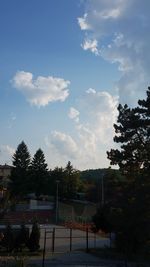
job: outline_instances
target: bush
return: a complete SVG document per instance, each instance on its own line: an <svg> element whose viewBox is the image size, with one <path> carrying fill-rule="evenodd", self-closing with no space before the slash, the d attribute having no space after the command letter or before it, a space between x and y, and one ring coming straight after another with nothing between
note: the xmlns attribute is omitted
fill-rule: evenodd
<svg viewBox="0 0 150 267"><path fill-rule="evenodd" d="M2 246L6 248L7 252L11 252L14 248L14 236L12 228L10 224L9 223L6 227L6 228L4 232L4 237L2 241Z"/></svg>
<svg viewBox="0 0 150 267"><path fill-rule="evenodd" d="M40 230L39 226L37 222L34 222L32 228L32 229L29 240L28 245L29 250L33 252L39 250L40 246L39 244L40 238Z"/></svg>
<svg viewBox="0 0 150 267"><path fill-rule="evenodd" d="M21 228L16 238L15 243L15 249L22 251L22 248L28 246L29 238L29 229L25 227L24 223L23 225L22 223Z"/></svg>

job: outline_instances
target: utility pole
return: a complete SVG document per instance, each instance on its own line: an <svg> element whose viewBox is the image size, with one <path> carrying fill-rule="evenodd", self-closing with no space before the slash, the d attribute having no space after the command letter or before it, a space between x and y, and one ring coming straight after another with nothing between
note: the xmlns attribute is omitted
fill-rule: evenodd
<svg viewBox="0 0 150 267"><path fill-rule="evenodd" d="M103 207L104 204L104 173L102 174L101 183L101 203Z"/></svg>
<svg viewBox="0 0 150 267"><path fill-rule="evenodd" d="M55 217L56 215L55 219L56 225L58 221L58 186L60 181L58 180L56 180L56 206Z"/></svg>

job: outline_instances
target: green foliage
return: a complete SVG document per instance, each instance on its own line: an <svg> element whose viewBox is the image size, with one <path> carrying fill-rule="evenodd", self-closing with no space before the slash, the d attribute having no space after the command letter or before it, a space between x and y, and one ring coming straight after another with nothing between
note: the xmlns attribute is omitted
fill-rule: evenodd
<svg viewBox="0 0 150 267"><path fill-rule="evenodd" d="M23 248L26 247L27 247L29 240L29 229L26 228L24 224L22 224L19 232L16 238L15 243L15 249L22 251Z"/></svg>
<svg viewBox="0 0 150 267"><path fill-rule="evenodd" d="M64 189L64 196L68 199L74 198L79 186L79 180L80 174L78 170L77 172L76 168L75 170L71 164L70 160L67 164L66 168L64 170L64 177L63 181L64 187L63 185Z"/></svg>
<svg viewBox="0 0 150 267"><path fill-rule="evenodd" d="M30 188L31 192L35 192L38 197L41 194L43 194L47 193L48 171L47 164L45 161L45 157L43 151L40 149L38 149L35 154L32 160L30 167Z"/></svg>
<svg viewBox="0 0 150 267"><path fill-rule="evenodd" d="M111 232L113 227L109 216L109 206L105 205L106 206L101 207L93 217L93 220L94 226L92 230L95 232L96 232L100 229L106 233L107 233Z"/></svg>
<svg viewBox="0 0 150 267"><path fill-rule="evenodd" d="M2 246L6 248L7 252L11 252L13 250L14 246L14 241L15 243L13 231L11 226L9 223L6 227L5 231L4 232L4 237L2 241Z"/></svg>
<svg viewBox="0 0 150 267"><path fill-rule="evenodd" d="M0 220L3 218L6 213L8 209L11 205L11 200L9 191L7 190L4 194L4 196L0 198Z"/></svg>
<svg viewBox="0 0 150 267"><path fill-rule="evenodd" d="M80 172L72 167L70 160L67 165L64 169L62 168L56 168L52 171L50 173L51 181L53 181L53 186L54 190L53 192L55 196L56 192L56 180L60 181L59 182L59 189L62 189L60 190L59 191L59 197L63 199L63 198L70 199L75 197L76 195L76 193L81 186L82 183L80 179Z"/></svg>
<svg viewBox="0 0 150 267"><path fill-rule="evenodd" d="M16 151L13 156L13 166L14 166L19 169L24 170L28 170L28 169L30 162L30 156L27 146L24 142L23 140L18 146Z"/></svg>
<svg viewBox="0 0 150 267"><path fill-rule="evenodd" d="M10 178L12 182L11 184L11 188L13 195L22 196L26 193L28 192L28 183L29 185L28 177L28 173L30 161L30 155L27 147L23 140L18 146L16 151L13 156L13 165L14 167L12 171L11 176Z"/></svg>
<svg viewBox="0 0 150 267"><path fill-rule="evenodd" d="M93 175L93 180L91 176L91 179L84 179L84 183L86 184L87 191L86 189L86 196L87 200L97 203L101 204L102 200L102 189L105 197L104 200L106 203L110 202L112 198L115 198L115 188L113 188L118 186L118 188L119 188L121 181L122 183L123 178L120 174L119 170L114 170L110 168L106 169L103 169L99 172L99 176L96 180ZM93 174L94 175L94 170L93 170L90 170L90 174L92 172ZM103 190L102 188L103 185Z"/></svg>
<svg viewBox="0 0 150 267"><path fill-rule="evenodd" d="M40 238L40 230L39 226L37 222L34 222L32 228L32 229L29 240L28 245L28 246L30 250L31 251L33 252L39 250L40 246L39 244Z"/></svg>
<svg viewBox="0 0 150 267"><path fill-rule="evenodd" d="M118 108L119 114L117 122L114 126L116 134L114 138L114 142L121 143L121 150L113 149L108 153L107 151L108 157L111 161L111 164L118 164L122 172L127 176L134 179L138 175L145 170L150 170L150 86L147 91L147 96L146 100L139 100L137 108L130 108L126 105L122 106L120 104Z"/></svg>
<svg viewBox="0 0 150 267"><path fill-rule="evenodd" d="M49 180L50 178L51 187L51 191L52 195L56 196L56 182L58 179L59 183L59 189L61 188L61 190L59 190L59 194L59 198L64 198L65 188L66 187L64 182L65 176L64 170L61 166L61 168L56 167L55 169L50 171L50 176Z"/></svg>
<svg viewBox="0 0 150 267"><path fill-rule="evenodd" d="M111 223L111 230L116 233L116 245L118 250L126 254L128 257L135 253L135 254L143 252L148 245L150 240L150 231L149 227L150 221L150 181L149 177L150 163L150 88L148 88L146 100L139 100L137 108L130 108L126 105L119 105L118 110L119 113L117 122L114 126L116 134L114 138L115 142L120 144L120 149L111 149L107 154L111 164L119 166L120 170L123 175L123 179L117 182L113 178L112 183L112 188L115 193L115 197L111 196L107 203L107 209L104 205L98 212L95 223L98 228L107 228L108 223Z"/></svg>

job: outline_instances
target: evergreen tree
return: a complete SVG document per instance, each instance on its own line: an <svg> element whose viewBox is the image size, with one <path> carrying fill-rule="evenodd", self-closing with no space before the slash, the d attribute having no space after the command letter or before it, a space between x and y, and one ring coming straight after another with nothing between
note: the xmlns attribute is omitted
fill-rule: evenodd
<svg viewBox="0 0 150 267"><path fill-rule="evenodd" d="M45 157L43 151L39 148L36 152L32 160L30 168L30 189L31 191L36 193L37 196L41 194L47 193L47 189L48 173L48 169L47 164L45 161Z"/></svg>
<svg viewBox="0 0 150 267"><path fill-rule="evenodd" d="M40 241L40 230L39 226L37 222L34 222L32 228L32 229L29 240L28 245L28 246L31 252L32 251L37 251L40 247L39 243Z"/></svg>
<svg viewBox="0 0 150 267"><path fill-rule="evenodd" d="M149 177L150 161L150 88L148 88L146 100L139 100L137 108L130 108L126 105L119 105L118 109L119 113L117 122L114 126L116 134L114 138L115 142L120 144L120 149L111 149L107 154L111 164L114 165L118 165L122 174L123 174L124 178L115 199L114 198L108 210L108 204L107 207L107 213L104 212L105 206L103 208L103 213L99 210L99 216L95 217L96 221L96 225L101 225L100 218L103 214L103 221L107 226L106 222L111 222L111 228L116 234L116 240L117 248L127 255L130 255L134 253L138 253L146 247L147 247L150 239L150 232L149 228L150 220L150 181Z"/></svg>
<svg viewBox="0 0 150 267"><path fill-rule="evenodd" d="M30 154L26 145L23 140L18 146L16 151L13 156L13 168L10 179L11 179L12 183L11 184L11 188L14 195L20 196L25 194L28 192L29 174L28 172L30 163Z"/></svg>
<svg viewBox="0 0 150 267"><path fill-rule="evenodd" d="M6 248L7 252L11 252L13 250L14 246L14 236L12 228L10 224L9 223L6 227L6 228L4 232L4 237L2 241L2 246Z"/></svg>
<svg viewBox="0 0 150 267"><path fill-rule="evenodd" d="M66 198L70 199L74 197L75 197L75 195L77 191L80 184L80 174L78 170L77 172L76 168L75 170L71 164L70 160L67 164L66 168L64 170L64 174L65 174L63 182L64 183L65 191L64 189Z"/></svg>
<svg viewBox="0 0 150 267"><path fill-rule="evenodd" d="M60 190L59 191L59 198L63 198L62 199L66 196L66 190L65 175L64 169L61 167L56 167L55 169L50 172L50 178L51 186L51 190L52 196L53 194L56 198L56 188L57 184L56 182L58 179L59 183L59 189L62 189Z"/></svg>
<svg viewBox="0 0 150 267"><path fill-rule="evenodd" d="M122 172L127 176L131 178L135 178L138 175L150 169L150 87L148 87L146 100L139 100L137 108L130 108L126 105L119 105L118 109L119 113L117 124L114 125L115 130L116 134L114 138L114 141L121 144L121 150L113 149L108 153L107 151L108 157L111 161L111 164L118 164Z"/></svg>
<svg viewBox="0 0 150 267"><path fill-rule="evenodd" d="M117 216L118 228L115 230L121 233L118 240L122 240L119 244L126 244L126 249L130 250L130 252L135 252L142 246L146 245L150 237L150 233L148 225L150 222L149 218L150 210L150 182L149 178L150 156L150 88L148 88L146 100L139 100L137 108L129 108L126 104L123 108L120 104L118 108L119 114L117 124L114 125L116 134L114 138L114 141L121 144L121 150L113 149L108 153L108 158L111 160L111 164L118 164L123 175L127 178L121 191L122 191L115 206L117 212ZM142 228L142 235L141 231Z"/></svg>
<svg viewBox="0 0 150 267"><path fill-rule="evenodd" d="M22 250L22 248L28 245L29 239L29 230L30 229L26 228L25 224L23 224L22 223L21 228L16 238L15 243L15 247L16 249L20 249L21 252Z"/></svg>

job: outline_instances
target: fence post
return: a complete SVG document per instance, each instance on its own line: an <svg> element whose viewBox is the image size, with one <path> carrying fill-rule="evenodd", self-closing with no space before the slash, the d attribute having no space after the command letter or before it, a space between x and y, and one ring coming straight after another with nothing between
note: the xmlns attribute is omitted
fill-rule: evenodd
<svg viewBox="0 0 150 267"><path fill-rule="evenodd" d="M44 239L44 244L43 253L42 266L43 267L45 266L45 257L46 243L46 230L45 228Z"/></svg>
<svg viewBox="0 0 150 267"><path fill-rule="evenodd" d="M72 251L72 228L70 228L70 251Z"/></svg>
<svg viewBox="0 0 150 267"><path fill-rule="evenodd" d="M89 248L88 243L89 239L88 230L88 226L86 229L86 252L88 253L89 252Z"/></svg>
<svg viewBox="0 0 150 267"><path fill-rule="evenodd" d="M52 251L54 254L55 248L55 227L53 228L52 239Z"/></svg>
<svg viewBox="0 0 150 267"><path fill-rule="evenodd" d="M94 247L96 250L96 233L94 233Z"/></svg>

